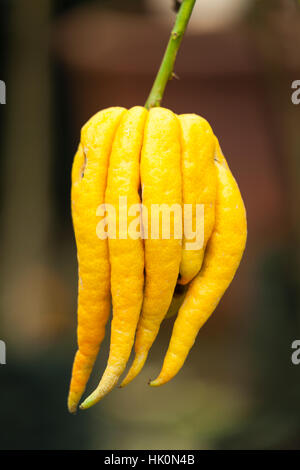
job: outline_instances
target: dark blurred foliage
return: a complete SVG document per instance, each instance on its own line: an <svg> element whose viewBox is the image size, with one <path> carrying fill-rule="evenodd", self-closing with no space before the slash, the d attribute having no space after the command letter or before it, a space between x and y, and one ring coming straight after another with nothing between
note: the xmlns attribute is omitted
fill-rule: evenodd
<svg viewBox="0 0 300 470"><path fill-rule="evenodd" d="M300 386L300 369L291 363L291 355L293 351L290 347L294 339L300 335L299 300L299 285L290 269L291 251L277 249L279 251L266 253L265 257L261 261L257 274L259 289L256 298L251 307L255 312L249 333L247 346L251 354L250 366L254 372L253 394L256 398L255 405L252 410L239 426L226 435L217 440L217 447L228 449L298 449L300 445L300 406L299 402Z"/></svg>
<svg viewBox="0 0 300 470"><path fill-rule="evenodd" d="M71 9L77 6L90 3L91 4L97 4L104 8L126 12L144 12L144 4L143 0L129 0L125 1L121 0L54 0L54 11L56 15L58 15Z"/></svg>
<svg viewBox="0 0 300 470"><path fill-rule="evenodd" d="M9 0L3 0L0 4L0 50L1 64L0 62L1 77L0 79L6 81L7 77L7 73L6 69L8 52L8 28L9 24L8 21L10 9L10 4ZM4 116L5 111L2 105L0 108L0 138L2 142L5 130L4 123L5 123ZM2 185L0 185L0 217L1 215L3 194L2 193ZM0 173L2 169L3 160L2 159L3 155L0 151Z"/></svg>
<svg viewBox="0 0 300 470"><path fill-rule="evenodd" d="M90 416L83 414L76 416L71 416L66 409L66 404L61 400L61 396L66 396L69 383L68 377L66 375L67 362L62 363L61 356L54 358L55 350L51 349L45 355L41 355L28 363L20 363L20 358L9 355L9 366L4 368L1 372L1 398L5 404L1 412L1 428L0 449L4 450L29 449L35 450L68 449L89 448L90 436Z"/></svg>
<svg viewBox="0 0 300 470"><path fill-rule="evenodd" d="M271 12L282 12L282 7L293 8L300 8L299 0L266 0L262 1L258 0L254 0L253 5L248 16L248 20L252 22L254 25L263 24L266 18L266 13Z"/></svg>
<svg viewBox="0 0 300 470"><path fill-rule="evenodd" d="M5 64L7 56L7 37L9 22L8 20L10 11L11 4L10 0L2 0L0 4L0 14L1 12L0 21L0 35L1 41L0 45L1 59L1 69Z"/></svg>

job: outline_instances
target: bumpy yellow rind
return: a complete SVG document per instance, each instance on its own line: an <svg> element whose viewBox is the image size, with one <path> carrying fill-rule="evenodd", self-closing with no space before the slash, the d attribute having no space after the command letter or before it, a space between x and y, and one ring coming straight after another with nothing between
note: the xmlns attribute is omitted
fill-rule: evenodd
<svg viewBox="0 0 300 470"><path fill-rule="evenodd" d="M215 161L218 181L216 207L216 216L214 229L207 246L202 269L198 275L192 282L189 288L185 299L179 311L173 330L168 350L166 354L162 369L157 379L151 382L151 386L159 386L169 381L176 375L183 365L200 329L214 311L224 293L231 282L239 265L245 248L247 233L246 213L243 201L237 184L229 168L217 142Z"/></svg>

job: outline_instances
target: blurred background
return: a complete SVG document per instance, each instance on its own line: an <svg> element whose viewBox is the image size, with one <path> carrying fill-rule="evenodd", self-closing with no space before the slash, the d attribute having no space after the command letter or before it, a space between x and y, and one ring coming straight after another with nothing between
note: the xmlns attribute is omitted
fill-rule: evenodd
<svg viewBox="0 0 300 470"><path fill-rule="evenodd" d="M300 198L300 105L291 104L292 81L300 78L300 5L294 0L198 0L175 67L179 80L174 79L168 84L163 104L177 113L192 112L202 115L211 123L240 187L247 208L249 229L247 249L235 279L212 317L202 329L182 371L167 385L153 390L147 386L148 379L158 375L168 343L174 319L165 320L143 372L125 389L116 389L93 409L70 416L67 411L66 400L76 340L77 262L70 212L70 170L81 127L88 118L101 108L116 105L130 107L145 102L163 54L175 16L173 0L0 0L0 79L7 83L7 104L0 107L1 222L0 337L7 344L7 364L0 367L0 449L300 449L300 367L291 363L291 343L300 337L300 223L298 218ZM106 363L109 344L109 326L106 339L88 387L90 392L98 381Z"/></svg>

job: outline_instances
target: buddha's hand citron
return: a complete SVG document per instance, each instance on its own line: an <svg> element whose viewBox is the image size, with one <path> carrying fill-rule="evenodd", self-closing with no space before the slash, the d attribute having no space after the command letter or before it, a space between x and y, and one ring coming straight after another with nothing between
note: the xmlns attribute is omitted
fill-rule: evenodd
<svg viewBox="0 0 300 470"><path fill-rule="evenodd" d="M97 388L81 405L82 410L96 403L116 385L127 364L133 345L135 350L134 362L121 385L125 386L141 371L164 318L178 313L161 373L150 385L157 386L169 381L181 368L202 326L212 313L235 275L245 247L247 231L245 208L240 192L211 128L206 120L194 114L176 115L171 111L160 107L147 110L139 105L128 110L119 107L109 108L98 113L84 125L72 170L72 216L78 255L78 350L75 356L68 400L69 411L75 412L84 391L103 339L112 303L110 350L107 366ZM99 222L110 226L105 237L101 237L98 232ZM168 220L160 211L167 207ZM166 237L166 219L169 230Z"/></svg>

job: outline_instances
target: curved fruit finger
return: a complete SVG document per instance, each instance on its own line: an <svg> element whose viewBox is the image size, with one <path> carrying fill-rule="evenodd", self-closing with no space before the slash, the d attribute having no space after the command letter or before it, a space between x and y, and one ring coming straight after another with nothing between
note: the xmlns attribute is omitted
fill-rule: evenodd
<svg viewBox="0 0 300 470"><path fill-rule="evenodd" d="M132 222L136 217L128 215L128 210L134 205L140 205L139 188L140 180L139 167L145 122L148 113L144 107L134 107L124 114L114 140L109 166L105 203L109 221L113 224L114 212L116 216L116 237L111 233L109 239L109 256L111 268L111 286L113 309L113 316L111 328L111 338L109 358L106 369L97 388L82 404L80 408L85 409L95 404L114 387L125 368L133 345L135 332L141 309L143 297L144 273L144 251L142 238L133 239L128 230ZM128 217L127 224L122 225Z"/></svg>
<svg viewBox="0 0 300 470"><path fill-rule="evenodd" d="M70 412L75 412L79 401L83 393L105 333L105 327L110 311L110 273L107 240L99 240L96 234L96 227L99 219L96 215L97 207L104 202L104 198L107 175L107 165L114 134L125 109L116 107L107 109L98 113L89 120L82 129L80 144L74 160L72 171L72 190L71 194L72 216L77 248L78 264L78 350L75 356L68 399L68 407Z"/></svg>
<svg viewBox="0 0 300 470"><path fill-rule="evenodd" d="M216 178L216 169L214 163L215 141L214 135L208 122L201 117L194 114L186 114L178 116L182 132L182 155L181 159L184 221L183 223L184 229L183 239L182 256L180 267L180 277L178 281L179 284L187 284L197 275L201 268L203 260L205 247L213 229L215 218L215 206L217 179Z"/></svg>
<svg viewBox="0 0 300 470"><path fill-rule="evenodd" d="M141 159L141 172L143 215L143 223L144 231L148 234L145 238L145 266L146 274L144 299L142 311L137 330L135 344L135 357L128 374L120 386L125 386L140 372L146 360L149 350L157 335L161 323L170 305L178 276L181 255L182 220L181 215L182 193L180 160L181 154L179 122L175 114L165 108L152 108L149 113L145 129L144 142ZM159 227L154 217L159 208L166 210L165 215L169 212L170 220L168 224L168 216L164 221L160 214L161 223ZM170 228L169 237L163 230Z"/></svg>
<svg viewBox="0 0 300 470"><path fill-rule="evenodd" d="M169 346L162 369L157 379L151 382L150 385L157 386L164 384L174 377L183 365L200 329L215 309L225 291L231 282L239 265L245 247L247 232L245 207L238 186L230 171L225 159L217 142L217 148L215 160L218 179L215 226L206 250L203 267L199 275L192 281L183 304L175 322Z"/></svg>

